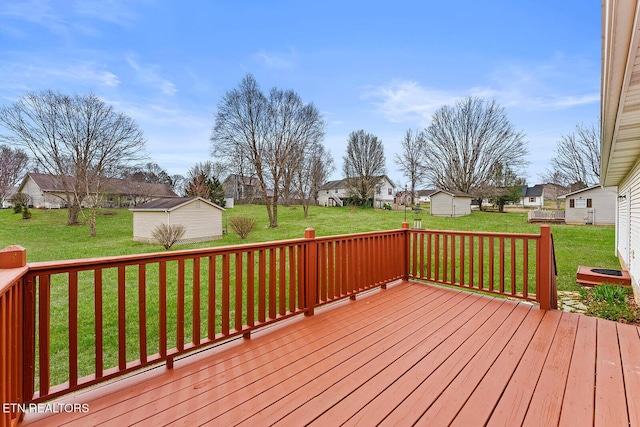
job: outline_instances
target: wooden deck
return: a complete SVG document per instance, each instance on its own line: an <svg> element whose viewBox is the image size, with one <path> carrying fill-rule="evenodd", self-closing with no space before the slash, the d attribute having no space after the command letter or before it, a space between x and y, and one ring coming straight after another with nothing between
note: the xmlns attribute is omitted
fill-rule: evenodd
<svg viewBox="0 0 640 427"><path fill-rule="evenodd" d="M348 300L317 310L315 316L295 318L255 332L249 340L239 339L177 360L172 371L159 367L59 399L55 402L89 404L89 413L57 414L27 414L22 425L155 425L302 425L426 425L430 426L517 425L617 426L640 425L640 328L554 310L544 311L533 305L412 282L398 282L383 290L372 291L353 301Z"/></svg>

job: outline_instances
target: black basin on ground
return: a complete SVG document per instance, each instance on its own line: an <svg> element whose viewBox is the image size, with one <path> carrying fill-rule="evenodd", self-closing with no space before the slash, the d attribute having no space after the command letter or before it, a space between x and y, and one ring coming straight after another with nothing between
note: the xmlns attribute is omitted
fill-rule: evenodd
<svg viewBox="0 0 640 427"><path fill-rule="evenodd" d="M622 277L622 273L621 270L610 269L598 268L594 268L590 270L595 273L599 274Z"/></svg>

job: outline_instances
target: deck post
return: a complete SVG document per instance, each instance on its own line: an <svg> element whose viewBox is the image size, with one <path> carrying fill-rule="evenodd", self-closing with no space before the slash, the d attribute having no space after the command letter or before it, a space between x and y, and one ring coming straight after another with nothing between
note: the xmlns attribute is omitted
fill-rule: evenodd
<svg viewBox="0 0 640 427"><path fill-rule="evenodd" d="M402 258L402 274L401 278L405 281L409 278L410 267L409 263L410 257L410 237L411 237L409 229L409 222L402 222L402 229L404 232Z"/></svg>
<svg viewBox="0 0 640 427"><path fill-rule="evenodd" d="M553 262L552 258L553 256L551 238L551 231L550 226L545 224L541 226L537 257L536 285L537 287L536 292L538 301L541 309L548 310L552 308L552 275L554 274L552 270Z"/></svg>
<svg viewBox="0 0 640 427"><path fill-rule="evenodd" d="M21 404L31 399L33 395L25 395L25 383L28 391L28 378L33 381L33 373L28 377L24 377L28 362L22 359L25 352L24 343L34 340L34 335L25 335L25 281L24 276L27 271L26 264L26 250L20 246L8 246L0 251L0 270L4 270L0 276L0 335L4 339L0 343L0 375L3 379L3 384L0 384L0 403L10 403ZM12 408L6 409L0 415L0 425L16 425L23 418L24 414Z"/></svg>
<svg viewBox="0 0 640 427"><path fill-rule="evenodd" d="M310 316L314 315L314 308L316 304L316 290L318 282L317 271L317 244L315 241L315 229L311 228L307 228L304 235L305 239L308 239L306 246L304 265L305 265L305 284L304 288L305 292L305 303L306 307L305 316Z"/></svg>
<svg viewBox="0 0 640 427"><path fill-rule="evenodd" d="M14 245L0 250L0 269L7 269L18 268L26 266L26 249L20 246Z"/></svg>

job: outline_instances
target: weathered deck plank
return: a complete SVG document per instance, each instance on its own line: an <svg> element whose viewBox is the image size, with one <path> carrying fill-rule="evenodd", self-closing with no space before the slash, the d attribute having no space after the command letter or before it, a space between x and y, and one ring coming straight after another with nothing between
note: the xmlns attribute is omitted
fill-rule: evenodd
<svg viewBox="0 0 640 427"><path fill-rule="evenodd" d="M317 310L315 316L295 318L254 333L250 340L239 339L176 361L173 371L160 367L63 398L57 402L89 404L89 414L27 414L24 425L132 425L200 424L223 425L338 425L404 424L469 426L476 425L518 425L525 423L544 425L638 425L640 405L635 397L640 393L640 328L557 311L542 311L532 305L416 283L402 282L356 299Z"/></svg>

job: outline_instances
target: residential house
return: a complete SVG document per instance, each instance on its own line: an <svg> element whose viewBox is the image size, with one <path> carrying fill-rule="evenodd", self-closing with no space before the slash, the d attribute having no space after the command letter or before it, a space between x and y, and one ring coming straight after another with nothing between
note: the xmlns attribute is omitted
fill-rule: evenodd
<svg viewBox="0 0 640 427"><path fill-rule="evenodd" d="M531 187L527 185L521 185L521 192L520 203L523 207L527 207L542 208L544 205L544 184L538 184Z"/></svg>
<svg viewBox="0 0 640 427"><path fill-rule="evenodd" d="M133 240L137 242L150 243L158 243L153 235L153 231L161 224L171 225L181 225L185 227L185 233L176 244L182 244L220 239L223 235L222 218L222 213L225 209L201 197L178 197L158 199L143 204L130 209L133 213Z"/></svg>
<svg viewBox="0 0 640 427"><path fill-rule="evenodd" d="M429 196L431 201L430 206L431 215L436 216L459 217L457 216L471 215L471 204L472 196L466 193L456 191L442 190L437 190Z"/></svg>
<svg viewBox="0 0 640 427"><path fill-rule="evenodd" d="M615 224L617 197L617 187L602 187L597 185L569 193L558 198L565 200L565 224L613 225Z"/></svg>
<svg viewBox="0 0 640 427"><path fill-rule="evenodd" d="M318 188L317 199L319 206L344 206L344 200L348 198L348 192L344 180L333 180L327 182Z"/></svg>
<svg viewBox="0 0 640 427"><path fill-rule="evenodd" d="M232 207L236 204L256 203L262 200L262 191L258 178L236 174L230 174L222 183L225 193L226 206Z"/></svg>
<svg viewBox="0 0 640 427"><path fill-rule="evenodd" d="M431 201L430 196L438 190L435 189L425 189L421 190L417 190L415 195L417 199L415 203L428 203Z"/></svg>
<svg viewBox="0 0 640 427"><path fill-rule="evenodd" d="M345 202L350 196L347 184L345 179L339 180L329 181L318 188L317 198L319 206L344 206ZM381 175L379 179L374 191L373 206L377 208L382 208L387 204L393 204L395 195L395 184L385 175Z"/></svg>
<svg viewBox="0 0 640 427"><path fill-rule="evenodd" d="M617 212L615 220L616 232L615 250L623 267L629 271L637 300L640 296L640 112L638 100L640 96L640 46L640 2L636 0L621 1L611 0L603 0L603 19L601 95L601 163L600 184L604 187L617 187Z"/></svg>
<svg viewBox="0 0 640 427"><path fill-rule="evenodd" d="M1 208L8 208L13 207L15 203L13 197L16 193L18 188L13 186L11 187L5 187L4 196L2 199Z"/></svg>
<svg viewBox="0 0 640 427"><path fill-rule="evenodd" d="M102 192L104 199L100 205L117 207L124 206L134 206L144 202L162 197L178 197L172 190L163 184L150 183L111 178L102 183ZM19 186L17 192L26 195L29 201L29 205L38 208L56 209L67 206L66 191L61 178L52 174L28 173ZM66 177L67 182L73 183L74 177ZM88 206L88 200L84 199L82 206Z"/></svg>

